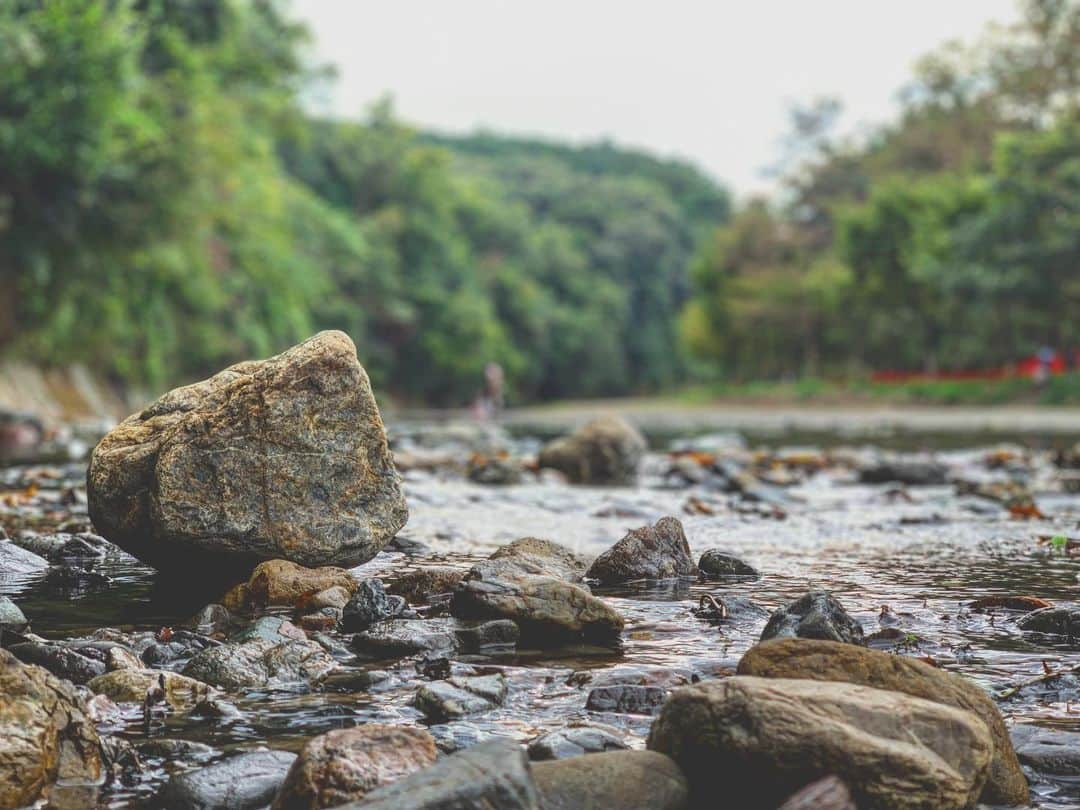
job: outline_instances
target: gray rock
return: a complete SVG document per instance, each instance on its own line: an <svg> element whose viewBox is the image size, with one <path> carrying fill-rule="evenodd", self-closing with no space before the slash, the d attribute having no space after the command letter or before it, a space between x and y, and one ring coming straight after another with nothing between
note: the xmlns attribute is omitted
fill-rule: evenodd
<svg viewBox="0 0 1080 810"><path fill-rule="evenodd" d="M340 810L430 810L464 810L468 808L497 808L501 810L540 810L542 804L531 774L529 764L523 748L512 740L492 739L448 757L430 767L368 794L363 802L344 805Z"/></svg>
<svg viewBox="0 0 1080 810"><path fill-rule="evenodd" d="M49 568L49 562L45 559L16 545L12 542L7 540L0 540L0 577L29 575L44 572Z"/></svg>
<svg viewBox="0 0 1080 810"><path fill-rule="evenodd" d="M539 466L561 471L571 482L599 485L628 485L635 481L647 444L639 432L622 419L614 416L596 418L569 436L557 439L545 445L539 456Z"/></svg>
<svg viewBox="0 0 1080 810"><path fill-rule="evenodd" d="M356 632L367 628L377 622L396 617L403 613L408 605L402 597L388 595L382 582L376 578L369 578L360 581L359 585L343 608L342 619L342 628L347 632Z"/></svg>
<svg viewBox="0 0 1080 810"><path fill-rule="evenodd" d="M489 731L483 730L468 722L454 722L450 723L431 725L428 729L434 739L440 752L444 754L452 754L472 747L485 740L489 739L493 736Z"/></svg>
<svg viewBox="0 0 1080 810"><path fill-rule="evenodd" d="M290 640L278 643L265 640L257 640L241 644L231 643L203 650L192 657L182 671L184 675L212 685L228 689L274 686L319 681L338 665L319 644L307 641Z"/></svg>
<svg viewBox="0 0 1080 810"><path fill-rule="evenodd" d="M490 676L464 677L451 678L444 681L436 681L420 687L416 693L415 705L432 722L443 722L460 719L466 716L493 709L505 701L507 686L505 677L499 674Z"/></svg>
<svg viewBox="0 0 1080 810"><path fill-rule="evenodd" d="M698 564L701 574L707 578L748 577L759 578L760 574L757 570L734 555L718 549L708 549L701 555Z"/></svg>
<svg viewBox="0 0 1080 810"><path fill-rule="evenodd" d="M1012 727L1012 738L1019 761L1040 774L1058 777L1080 777L1080 732L1051 729L1025 724Z"/></svg>
<svg viewBox="0 0 1080 810"><path fill-rule="evenodd" d="M28 533L21 533L11 541L24 549L40 556L53 563L59 563L70 560L99 559L105 556L109 544L104 538L88 533L73 534L67 533L44 534Z"/></svg>
<svg viewBox="0 0 1080 810"><path fill-rule="evenodd" d="M525 537L514 541L496 550L488 559L474 566L466 577L471 579L512 578L522 576L539 575L575 583L580 582L589 566L588 559L555 542L541 538Z"/></svg>
<svg viewBox="0 0 1080 810"><path fill-rule="evenodd" d="M305 632L282 616L267 615L260 617L245 628L234 634L229 640L236 644L242 644L254 641L265 641L276 643L292 640L302 641L306 639Z"/></svg>
<svg viewBox="0 0 1080 810"><path fill-rule="evenodd" d="M579 724L557 729L541 735L530 742L527 749L529 758L533 761L564 759L581 755L628 749L628 745L614 731L602 726L596 725Z"/></svg>
<svg viewBox="0 0 1080 810"><path fill-rule="evenodd" d="M862 627L830 593L814 590L787 606L774 612L762 632L760 640L795 637L862 644L864 635Z"/></svg>
<svg viewBox="0 0 1080 810"><path fill-rule="evenodd" d="M157 796L159 805L167 810L255 810L269 805L283 782L297 755L282 751L258 751L239 754L200 769L172 776Z"/></svg>
<svg viewBox="0 0 1080 810"><path fill-rule="evenodd" d="M656 713L664 703L666 692L661 687L630 684L618 684L593 688L587 697L586 708L591 711L627 714L638 714L651 715Z"/></svg>
<svg viewBox="0 0 1080 810"><path fill-rule="evenodd" d="M456 636L460 649L467 652L473 652L500 647L511 647L517 644L520 636L520 629L513 621L506 619L495 619L487 621L469 622L461 621L455 629Z"/></svg>
<svg viewBox="0 0 1080 810"><path fill-rule="evenodd" d="M681 522L671 516L662 518L653 526L646 526L632 531L596 559L587 571L587 578L597 580L603 585L613 585L641 579L666 579L684 576L697 576L697 569L690 555L690 550Z"/></svg>
<svg viewBox="0 0 1080 810"><path fill-rule="evenodd" d="M845 782L861 810L963 810L974 806L985 783L994 742L984 723L968 711L895 692L846 683L736 676L687 686L672 693L651 728L647 748L672 756L687 777L693 806L714 806L717 796L740 796L739 807L748 810L771 810L796 791L818 778L834 774Z"/></svg>
<svg viewBox="0 0 1080 810"><path fill-rule="evenodd" d="M605 640L618 636L624 624L622 617L613 609L581 587L549 577L534 576L514 579L469 580L461 582L450 605L454 615L464 618L499 618L512 620L520 627L524 637L537 644L560 643L570 637L582 637Z"/></svg>
<svg viewBox="0 0 1080 810"><path fill-rule="evenodd" d="M28 623L26 618L21 610L9 597L0 595L0 630L5 629L19 631L24 630Z"/></svg>
<svg viewBox="0 0 1080 810"><path fill-rule="evenodd" d="M937 462L912 458L895 458L874 461L859 469L859 480L864 483L896 483L913 486L946 484L948 467Z"/></svg>
<svg viewBox="0 0 1080 810"><path fill-rule="evenodd" d="M57 677L65 679L79 685L87 684L90 680L107 672L107 664L103 661L82 654L65 645L42 642L32 640L16 644L10 647L10 652L25 663L41 666Z"/></svg>
<svg viewBox="0 0 1080 810"><path fill-rule="evenodd" d="M615 751L567 759L534 763L532 767L533 777L545 810L580 810L584 808L619 808L623 810L683 810L686 806L689 790L685 777L675 762L665 755L650 751Z"/></svg>
<svg viewBox="0 0 1080 810"><path fill-rule="evenodd" d="M139 742L135 747L140 756L163 759L168 761L181 760L191 760L196 761L208 759L215 754L216 749L206 744L189 740L165 738L158 738Z"/></svg>
<svg viewBox="0 0 1080 810"><path fill-rule="evenodd" d="M426 602L433 596L452 593L465 574L464 570L447 567L431 566L405 572L391 582L388 589L390 593L402 596L409 602L415 604Z"/></svg>
<svg viewBox="0 0 1080 810"><path fill-rule="evenodd" d="M227 632L232 618L227 608L220 604L213 603L207 605L191 618L187 624L197 632L206 635Z"/></svg>
<svg viewBox="0 0 1080 810"><path fill-rule="evenodd" d="M1020 617L1017 621L1017 625L1022 631L1053 635L1057 635L1076 640L1080 640L1080 605L1057 605L1057 606L1035 610Z"/></svg>
<svg viewBox="0 0 1080 810"><path fill-rule="evenodd" d="M208 561L216 567L249 570L259 561L282 558L308 566L334 564L351 567L369 560L382 549L406 522L407 510L376 402L351 340L342 332L324 332L274 358L237 364L200 383L173 390L111 431L94 449L88 475L89 512L94 524L105 537L159 570L205 572Z"/></svg>
<svg viewBox="0 0 1080 810"><path fill-rule="evenodd" d="M352 641L353 649L365 656L373 658L385 658L400 657L422 653L448 653L458 650L458 640L456 632L457 623L451 619L395 619L378 623L367 630L354 635Z"/></svg>

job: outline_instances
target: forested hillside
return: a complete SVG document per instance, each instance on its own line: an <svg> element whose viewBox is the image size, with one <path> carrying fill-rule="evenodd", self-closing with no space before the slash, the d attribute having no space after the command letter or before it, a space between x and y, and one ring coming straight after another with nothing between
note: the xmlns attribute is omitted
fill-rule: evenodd
<svg viewBox="0 0 1080 810"><path fill-rule="evenodd" d="M485 363L500 362L517 400L655 390L685 378L675 321L689 293L688 266L701 236L728 216L727 193L692 167L605 145L580 148L531 144L490 136L456 139L421 137L395 119L389 103L379 103L359 124L312 120L300 109L299 93L312 77L303 57L306 33L268 3L219 1L161 2L20 2L0 9L0 227L7 315L0 339L1 350L52 364L82 361L125 381L161 386L208 372L235 359L270 354L322 327L349 331L378 386L406 399L436 404L465 403L477 391Z"/></svg>
<svg viewBox="0 0 1080 810"><path fill-rule="evenodd" d="M800 158L787 167L778 199L749 201L714 236L693 267L695 294L683 317L683 333L695 352L728 380L858 374L871 370L989 369L1012 363L1047 346L1070 356L1080 343L1080 3L1072 0L1027 0L1019 24L991 29L978 43L949 43L923 59L903 95L900 118L860 139L841 138L832 131L840 106L826 99L794 110L792 144Z"/></svg>

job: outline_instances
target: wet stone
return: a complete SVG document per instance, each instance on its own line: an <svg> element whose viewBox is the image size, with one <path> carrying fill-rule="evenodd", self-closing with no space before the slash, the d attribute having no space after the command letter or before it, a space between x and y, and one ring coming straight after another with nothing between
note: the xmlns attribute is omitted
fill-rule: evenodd
<svg viewBox="0 0 1080 810"><path fill-rule="evenodd" d="M231 810L256 810L269 804L277 793L296 757L293 753L281 751L257 751L235 755L208 766L171 777L157 797L160 805L171 810L218 810L225 807Z"/></svg>
<svg viewBox="0 0 1080 810"><path fill-rule="evenodd" d="M261 616L245 628L232 636L229 641L239 644L255 641L265 641L275 643L279 643L292 640L297 641L304 641L307 637L303 631L285 618L280 616Z"/></svg>
<svg viewBox="0 0 1080 810"><path fill-rule="evenodd" d="M451 619L394 619L377 623L369 629L352 636L352 647L357 653L374 658L384 658L401 657L420 653L451 652L457 650L458 640L455 630L457 623Z"/></svg>
<svg viewBox="0 0 1080 810"><path fill-rule="evenodd" d="M498 808L502 810L540 810L542 804L532 777L524 749L514 741L503 739L492 739L445 758L434 765L368 794L363 803L344 804L340 810L401 810L406 806L411 810L445 810L449 808Z"/></svg>
<svg viewBox="0 0 1080 810"><path fill-rule="evenodd" d="M226 689L274 686L318 682L338 665L317 643L292 640L277 643L263 639L240 644L231 643L201 651L191 658L183 670L184 675Z"/></svg>
<svg viewBox="0 0 1080 810"><path fill-rule="evenodd" d="M1080 778L1080 732L1045 728L1027 724L1017 724L1011 731L1012 738L1017 756L1022 764L1041 774L1058 777Z"/></svg>
<svg viewBox="0 0 1080 810"><path fill-rule="evenodd" d="M662 687L625 684L627 685L616 684L594 688L589 693L585 708L590 711L629 714L653 715L660 709L666 697L666 692Z"/></svg>
<svg viewBox="0 0 1080 810"><path fill-rule="evenodd" d="M698 567L703 577L711 579L728 578L759 578L760 574L757 570L734 555L717 549L708 549L701 556L698 563Z"/></svg>
<svg viewBox="0 0 1080 810"><path fill-rule="evenodd" d="M375 623L398 616L407 608L404 598L387 594L385 587L378 578L363 579L344 607L342 615L342 629L347 632L354 632L366 629Z"/></svg>
<svg viewBox="0 0 1080 810"><path fill-rule="evenodd" d="M614 751L566 759L538 762L533 765L533 776L545 810L577 810L581 808L619 808L623 810L684 810L690 790L685 777L677 765L667 756L651 751Z"/></svg>
<svg viewBox="0 0 1080 810"><path fill-rule="evenodd" d="M415 698L415 706L433 722L443 722L490 710L504 703L507 691L506 678L500 674L491 676L463 677L451 678L444 681L436 681L420 687Z"/></svg>
<svg viewBox="0 0 1080 810"><path fill-rule="evenodd" d="M65 679L77 684L86 684L96 677L106 673L107 665L102 661L81 654L67 646L35 641L22 642L9 648L11 653L25 663L41 666L57 677Z"/></svg>
<svg viewBox="0 0 1080 810"><path fill-rule="evenodd" d="M444 594L450 595L466 573L460 569L432 566L406 572L391 582L388 589L390 593L404 597L410 604L418 604L426 602L433 596Z"/></svg>
<svg viewBox="0 0 1080 810"><path fill-rule="evenodd" d="M760 640L795 637L862 644L864 634L860 623L849 615L837 599L827 592L815 591L809 593L787 606L774 612L762 632Z"/></svg>
<svg viewBox="0 0 1080 810"><path fill-rule="evenodd" d="M0 631L5 630L11 630L20 631L25 629L28 623L26 618L21 609L8 597L0 595Z"/></svg>
<svg viewBox="0 0 1080 810"><path fill-rule="evenodd" d="M688 543L681 522L673 517L663 517L653 526L646 526L632 531L596 559L587 571L586 577L603 585L612 585L642 579L656 580L697 575L697 568L691 557Z"/></svg>
<svg viewBox="0 0 1080 810"><path fill-rule="evenodd" d="M82 560L95 560L104 557L111 545L102 537L89 533L73 534L69 533L41 534L29 532L22 532L11 541L26 550L44 558L53 563Z"/></svg>
<svg viewBox="0 0 1080 810"><path fill-rule="evenodd" d="M1080 642L1080 605L1061 605L1033 611L1017 619L1017 625L1022 631L1061 636L1072 641Z"/></svg>
<svg viewBox="0 0 1080 810"><path fill-rule="evenodd" d="M34 574L46 571L49 567L49 562L38 555L23 549L9 540L0 540L0 578L7 576L17 576Z"/></svg>
<svg viewBox="0 0 1080 810"><path fill-rule="evenodd" d="M532 761L563 759L580 755L627 749L628 745L624 741L612 728L596 725L579 724L565 727L548 732L532 740L528 746L528 755Z"/></svg>

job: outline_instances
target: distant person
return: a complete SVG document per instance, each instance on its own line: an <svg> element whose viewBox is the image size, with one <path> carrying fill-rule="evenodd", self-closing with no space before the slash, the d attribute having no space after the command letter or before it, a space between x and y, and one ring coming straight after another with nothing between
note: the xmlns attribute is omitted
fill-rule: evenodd
<svg viewBox="0 0 1080 810"><path fill-rule="evenodd" d="M1056 358L1056 353L1054 349L1048 346L1044 346L1036 352L1037 365L1035 370L1034 379L1035 383L1039 386L1045 385L1049 378L1051 373L1052 366Z"/></svg>
<svg viewBox="0 0 1080 810"><path fill-rule="evenodd" d="M504 396L505 374L500 364L490 361L484 368L484 379L482 391L474 405L474 414L480 419L490 419L496 417L502 410L504 406Z"/></svg>

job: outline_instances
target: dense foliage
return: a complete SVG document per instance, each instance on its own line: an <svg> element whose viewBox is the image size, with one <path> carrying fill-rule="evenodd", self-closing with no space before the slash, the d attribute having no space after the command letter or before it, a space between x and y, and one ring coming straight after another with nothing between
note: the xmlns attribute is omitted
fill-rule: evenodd
<svg viewBox="0 0 1080 810"><path fill-rule="evenodd" d="M693 269L694 295L683 315L683 333L696 354L717 365L730 380L847 374L868 369L926 370L992 368L1013 363L1046 345L1068 353L1080 345L1080 59L1080 5L1073 0L1027 0L1018 25L994 29L972 49L952 43L924 59L905 95L900 119L861 142L843 141L828 134L839 108L828 100L796 111L794 144L802 158L787 168L784 199L772 205L758 199L741 208L702 250Z"/></svg>
<svg viewBox="0 0 1080 810"><path fill-rule="evenodd" d="M273 2L254 0L19 0L0 6L0 296L0 348L54 364L82 361L123 381L159 386L211 371L232 360L274 352L322 327L348 330L380 387L417 402L462 403L477 391L486 362L500 362L518 398L613 394L652 389L684 378L675 321L689 291L688 266L699 236L727 216L727 195L692 167L603 144L579 148L525 143L481 135L471 138L420 137L396 121L388 104L378 104L360 124L310 120L299 107L299 93L312 78L303 61L305 34Z"/></svg>

